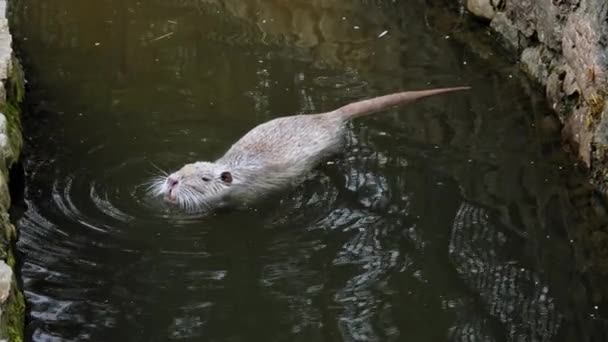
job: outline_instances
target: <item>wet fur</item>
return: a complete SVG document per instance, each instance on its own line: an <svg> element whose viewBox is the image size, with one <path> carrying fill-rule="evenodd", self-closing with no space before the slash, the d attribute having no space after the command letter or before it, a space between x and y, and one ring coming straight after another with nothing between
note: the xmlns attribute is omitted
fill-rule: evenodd
<svg viewBox="0 0 608 342"><path fill-rule="evenodd" d="M164 174L154 179L149 187L151 194L157 196L172 197L175 204L187 211L197 211L233 203L242 204L255 201L270 192L296 183L323 159L339 151L343 145L345 125L351 119L381 111L397 105L402 105L422 98L449 92L468 89L468 87L457 87L397 93L352 103L327 113L289 116L277 118L258 125L233 144L223 156L214 162L197 162L185 165L179 170L169 175ZM179 182L172 188L169 183L169 179L174 179Z"/></svg>

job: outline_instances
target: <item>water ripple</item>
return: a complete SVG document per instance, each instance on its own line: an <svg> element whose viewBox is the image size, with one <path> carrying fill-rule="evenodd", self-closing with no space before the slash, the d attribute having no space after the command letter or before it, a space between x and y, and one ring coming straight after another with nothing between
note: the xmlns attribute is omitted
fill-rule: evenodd
<svg viewBox="0 0 608 342"><path fill-rule="evenodd" d="M585 293L584 286L568 288L574 273L569 263L570 242L533 238L533 232L555 232L571 219L564 199L566 172L558 171L546 144L541 146L532 118L547 114L518 83L523 79L504 63L477 58L460 43L469 33L440 31L427 14L432 1L273 1L203 0L99 1L86 6L72 6L70 1L15 1L16 43L23 45L31 77L28 84L31 115L27 115L25 212L19 219L19 249L24 257L22 273L32 314L27 333L35 341L133 340L380 341L497 340L548 339L563 332L579 336L588 320L565 292ZM146 194L146 184L158 171L153 164L168 171L194 160L215 157L255 124L281 114L318 112L390 91L463 83L474 86L470 93L420 101L414 106L355 121L349 127L346 151L318 168L302 185L252 207L202 216L186 214ZM526 232L528 247L522 247L522 238L500 224L505 218L479 219L486 212L504 212L518 218L508 225L515 231Z"/></svg>

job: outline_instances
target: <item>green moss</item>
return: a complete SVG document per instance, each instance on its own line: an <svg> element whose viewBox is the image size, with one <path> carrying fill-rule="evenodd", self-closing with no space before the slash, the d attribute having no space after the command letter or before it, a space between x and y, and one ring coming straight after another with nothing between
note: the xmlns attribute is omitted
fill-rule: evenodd
<svg viewBox="0 0 608 342"><path fill-rule="evenodd" d="M586 121L587 127L590 128L594 126L600 119L605 107L606 97L606 92L601 90L593 95L586 101L590 111L587 112Z"/></svg>
<svg viewBox="0 0 608 342"><path fill-rule="evenodd" d="M2 308L0 338L4 338L12 342L19 342L23 341L23 336L25 320L25 312L26 308L24 296L16 280L14 272L9 296ZM9 244L4 246L7 249L6 262L14 271L16 264L15 258Z"/></svg>
<svg viewBox="0 0 608 342"><path fill-rule="evenodd" d="M23 70L18 62L14 61L9 78L4 85L6 91L7 99L6 103L0 103L0 111L6 118L6 132L9 146L3 154L4 160L0 160L0 171L4 176L8 177L8 172L13 163L18 160L23 143L20 104L25 95L25 90L23 82ZM3 199L2 203L10 203Z"/></svg>
<svg viewBox="0 0 608 342"><path fill-rule="evenodd" d="M16 280L14 272L10 293L8 298L2 309L1 324L4 330L1 333L3 338L8 338L8 341L14 342L19 342L23 341L25 310L26 309L24 296ZM6 262L14 271L16 264L16 260L10 243L3 246L6 251Z"/></svg>
<svg viewBox="0 0 608 342"><path fill-rule="evenodd" d="M9 250L7 253L6 260L6 264L10 266L13 270L16 265L16 261L13 252Z"/></svg>
<svg viewBox="0 0 608 342"><path fill-rule="evenodd" d="M25 96L25 77L24 73L23 68L21 64L17 58L13 58L11 72L7 81L7 101L12 104L16 107L22 102Z"/></svg>
<svg viewBox="0 0 608 342"><path fill-rule="evenodd" d="M23 70L17 59L13 57L11 72L8 79L4 83L7 98L5 103L0 104L0 111L5 115L7 122L7 133L10 146L4 162L0 161L0 168L4 175L8 175L8 169L18 158L23 144L20 106L25 96L25 91ZM7 338L10 342L19 342L23 341L25 310L25 302L23 294L17 283L14 274L11 286L11 291L2 310L0 329L3 338ZM16 238L15 228L9 222L8 218L0 214L0 219L6 223L0 225L1 229L4 229L4 239L0 239L0 251L8 266L15 270L16 266L16 262L13 250L13 243Z"/></svg>
<svg viewBox="0 0 608 342"><path fill-rule="evenodd" d="M13 223L8 223L6 227L6 239L9 241L16 241L17 239L17 233L15 225L11 224ZM11 220L9 219L6 221L8 222Z"/></svg>
<svg viewBox="0 0 608 342"><path fill-rule="evenodd" d="M7 337L10 342L21 342L23 340L25 309L25 302L24 297L20 289L16 287L16 281L13 281L13 287L11 290L10 298L7 302L7 307L4 314L7 318Z"/></svg>
<svg viewBox="0 0 608 342"><path fill-rule="evenodd" d="M7 122L7 130L10 146L11 144L10 150L11 154L6 162L7 163L6 167L10 167L11 164L18 159L23 144L22 137L22 130L21 117L19 109L10 103L3 104L5 105L0 105L0 111L5 114Z"/></svg>
<svg viewBox="0 0 608 342"><path fill-rule="evenodd" d="M8 138L11 146L10 153L6 162L6 168L10 167L11 164L18 159L23 144L22 137L22 128L20 106L25 96L24 74L22 66L16 58L13 58L11 72L8 79L5 84L7 99L6 103L0 105L0 111L5 114L7 121Z"/></svg>

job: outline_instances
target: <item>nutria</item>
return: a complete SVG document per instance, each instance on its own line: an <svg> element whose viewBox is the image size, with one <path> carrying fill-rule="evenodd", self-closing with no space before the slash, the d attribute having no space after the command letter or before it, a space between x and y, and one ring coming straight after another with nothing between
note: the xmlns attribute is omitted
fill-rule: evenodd
<svg viewBox="0 0 608 342"><path fill-rule="evenodd" d="M270 192L295 182L312 169L324 158L338 151L343 143L343 135L346 122L352 119L388 109L394 106L410 103L419 99L448 92L469 89L469 87L453 87L395 93L349 104L330 112L319 114L296 115L276 118L256 126L230 147L224 155L214 162L195 162L184 166L176 172L156 178L150 188L155 195L162 196L169 202L188 210L208 209L221 204L240 203L248 203Z"/></svg>

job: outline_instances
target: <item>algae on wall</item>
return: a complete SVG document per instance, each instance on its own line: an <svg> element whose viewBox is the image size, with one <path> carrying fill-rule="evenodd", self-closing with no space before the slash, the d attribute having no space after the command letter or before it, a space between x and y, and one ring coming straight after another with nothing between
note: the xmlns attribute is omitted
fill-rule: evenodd
<svg viewBox="0 0 608 342"><path fill-rule="evenodd" d="M1 157L0 162L0 225L3 234L0 239L0 338L9 341L22 341L24 332L25 304L23 293L17 282L15 269L16 265L14 253L17 232L10 220L8 212L11 202L8 185L10 167L16 162L19 157L22 145L20 109L20 104L24 96L24 79L22 69L16 58L11 55L7 62L8 74L0 88L3 94L0 100L0 153Z"/></svg>
<svg viewBox="0 0 608 342"><path fill-rule="evenodd" d="M11 201L8 184L10 167L18 160L22 146L22 134L20 106L25 94L23 69L13 53L11 36L7 16L7 0L0 0L0 78L2 82L0 86L0 241L0 341L23 341L24 331L25 307L24 297L16 277L15 244L17 233L15 227L11 224L8 211L11 205Z"/></svg>

